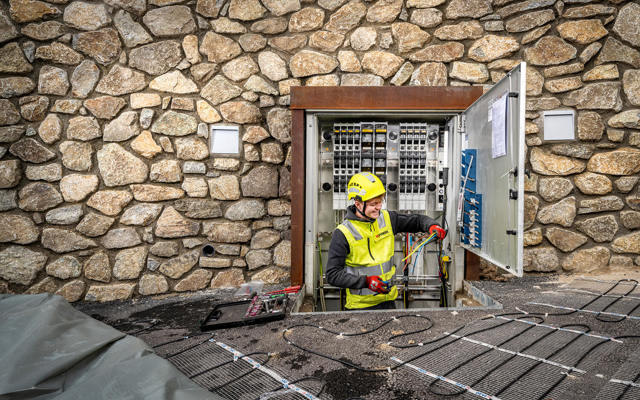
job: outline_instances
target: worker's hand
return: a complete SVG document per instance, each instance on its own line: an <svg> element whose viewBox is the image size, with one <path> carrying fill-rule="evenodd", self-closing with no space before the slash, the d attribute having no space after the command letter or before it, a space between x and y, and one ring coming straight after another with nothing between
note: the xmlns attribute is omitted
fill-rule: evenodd
<svg viewBox="0 0 640 400"><path fill-rule="evenodd" d="M435 232L438 239L442 240L446 237L447 233L447 231L440 226L436 224L429 226L429 234L433 234Z"/></svg>
<svg viewBox="0 0 640 400"><path fill-rule="evenodd" d="M380 276L367 276L366 281L367 279L367 284L369 289L375 292L385 294L389 292L389 281L382 280Z"/></svg>

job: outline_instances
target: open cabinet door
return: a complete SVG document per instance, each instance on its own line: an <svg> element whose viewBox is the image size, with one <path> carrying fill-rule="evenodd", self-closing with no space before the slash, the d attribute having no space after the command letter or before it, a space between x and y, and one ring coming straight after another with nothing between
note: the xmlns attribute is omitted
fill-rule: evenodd
<svg viewBox="0 0 640 400"><path fill-rule="evenodd" d="M523 61L470 106L462 115L462 133L459 138L460 160L460 181L458 191L457 221L460 242L463 247L517 276L523 276L523 241L525 133L526 65Z"/></svg>

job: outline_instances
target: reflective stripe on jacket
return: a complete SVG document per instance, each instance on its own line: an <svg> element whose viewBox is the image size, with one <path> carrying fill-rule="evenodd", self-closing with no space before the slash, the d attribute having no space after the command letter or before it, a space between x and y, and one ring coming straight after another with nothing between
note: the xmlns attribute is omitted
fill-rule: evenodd
<svg viewBox="0 0 640 400"><path fill-rule="evenodd" d="M359 276L372 276L379 275L382 280L392 281L395 275L395 267L392 260L394 253L394 236L388 211L382 209L376 221L370 223L356 220L344 220L337 228L343 233L349 244L350 250L345 261L347 272ZM358 289L347 289L346 308L353 309L369 307L390 300L395 300L398 294L397 287L393 286L388 294L377 294L368 288Z"/></svg>

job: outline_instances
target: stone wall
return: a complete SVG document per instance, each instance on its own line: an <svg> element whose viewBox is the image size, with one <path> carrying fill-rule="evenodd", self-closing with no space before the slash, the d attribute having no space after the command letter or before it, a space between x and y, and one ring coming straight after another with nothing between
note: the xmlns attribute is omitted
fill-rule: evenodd
<svg viewBox="0 0 640 400"><path fill-rule="evenodd" d="M287 279L290 262L290 87L298 85L491 85L521 60L527 61L527 128L528 162L533 173L527 184L525 269L529 271L583 270L610 264L640 264L640 197L638 190L640 163L640 6L636 2L573 0L375 0L113 0L91 1L53 0L9 0L0 6L0 292L57 292L69 300L106 300L236 285L253 278L273 282ZM542 142L540 115L543 110L568 107L577 110L578 141L553 144ZM211 157L208 148L208 127L218 123L240 125L243 151L239 158ZM201 256L202 244L212 243L217 253L212 257Z"/></svg>

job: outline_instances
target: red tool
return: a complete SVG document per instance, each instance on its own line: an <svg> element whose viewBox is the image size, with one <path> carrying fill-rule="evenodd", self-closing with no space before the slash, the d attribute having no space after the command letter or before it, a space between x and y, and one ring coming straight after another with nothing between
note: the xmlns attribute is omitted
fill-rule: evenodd
<svg viewBox="0 0 640 400"><path fill-rule="evenodd" d="M296 285L296 286L287 287L287 288L270 292L269 292L265 294L270 294L289 293L296 293L300 290L301 286L300 285Z"/></svg>

